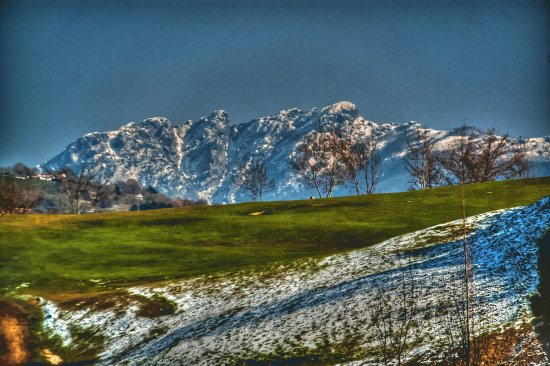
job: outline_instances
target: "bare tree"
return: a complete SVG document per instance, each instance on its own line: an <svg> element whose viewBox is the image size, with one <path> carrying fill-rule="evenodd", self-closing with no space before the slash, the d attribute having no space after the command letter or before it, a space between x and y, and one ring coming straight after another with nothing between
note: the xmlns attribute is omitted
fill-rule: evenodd
<svg viewBox="0 0 550 366"><path fill-rule="evenodd" d="M476 168L476 156L478 147L477 142L479 137L476 130L465 125L459 129L459 134L448 149L438 153L437 157L438 161L444 172L443 176L448 185L456 183L463 184L472 183Z"/></svg>
<svg viewBox="0 0 550 366"><path fill-rule="evenodd" d="M461 271L453 277L453 281L447 281L452 284L452 288L445 288L447 298L443 305L447 308L445 324L443 328L446 338L447 349L446 356L446 361L453 365L478 366L482 364L482 351L485 346L486 339L480 334L479 321L481 307L478 303L475 291L474 281L473 248L472 241L468 239L468 233L466 217L466 198L464 186L462 184L462 198L461 202L462 210L462 246Z"/></svg>
<svg viewBox="0 0 550 366"><path fill-rule="evenodd" d="M10 169L13 175L19 177L27 178L31 178L35 175L36 171L35 169L32 169L20 162L18 162Z"/></svg>
<svg viewBox="0 0 550 366"><path fill-rule="evenodd" d="M290 166L304 182L307 185L315 188L320 199L322 197L320 185L320 181L324 167L323 163L324 161L323 151L320 147L319 136L318 138L319 133L310 133L302 138L299 142L290 161Z"/></svg>
<svg viewBox="0 0 550 366"><path fill-rule="evenodd" d="M263 159L255 159L243 165L237 177L235 178L234 183L248 192L253 200L262 200L265 193L274 189L275 185L274 180L268 178L268 174L267 167Z"/></svg>
<svg viewBox="0 0 550 366"><path fill-rule="evenodd" d="M511 140L507 134L498 137L495 128L490 128L483 137L481 143L480 150L477 155L477 163L478 167L477 172L476 181L481 182L494 181L501 177L507 178L511 178L524 175L528 169L525 160L525 153L522 149L517 147Z"/></svg>
<svg viewBox="0 0 550 366"><path fill-rule="evenodd" d="M315 188L319 196L331 197L335 187L344 183L348 174L346 169L345 156L348 154L349 146L334 130L327 132L312 132L305 136L298 144L294 152L290 162L291 167L308 186Z"/></svg>
<svg viewBox="0 0 550 366"><path fill-rule="evenodd" d="M380 154L378 150L375 145L374 149L370 155L364 168L364 173L366 192L367 194L371 194L375 192L378 182L380 176L381 158Z"/></svg>
<svg viewBox="0 0 550 366"><path fill-rule="evenodd" d="M24 213L36 206L41 196L41 188L39 182L30 178L23 178L4 175L0 175L0 213L12 213L17 212Z"/></svg>
<svg viewBox="0 0 550 366"><path fill-rule="evenodd" d="M40 184L37 180L28 178L21 181L20 179L18 183L19 187L18 188L20 193L19 196L19 208L22 208L24 213L36 206L40 199L42 194L42 189Z"/></svg>
<svg viewBox="0 0 550 366"><path fill-rule="evenodd" d="M443 334L444 344L440 349L444 351L443 356L446 363L453 365L457 365L463 362L464 364L469 363L470 333L470 326L468 318L468 306L466 292L465 280L460 273L459 278L460 286L446 289L446 294L447 298L440 303L444 311L443 320L441 330Z"/></svg>
<svg viewBox="0 0 550 366"><path fill-rule="evenodd" d="M426 189L435 187L441 184L442 178L438 163L434 149L436 141L430 134L429 129L423 128L414 131L409 135L407 135L407 153L405 157L405 166L410 175L410 189Z"/></svg>
<svg viewBox="0 0 550 366"><path fill-rule="evenodd" d="M409 260L409 265L405 268L401 268L399 272L399 283L396 289L392 289L387 282L375 284L375 295L376 301L369 308L374 336L379 345L379 361L385 365L396 364L401 365L410 351L421 342L423 321L418 304L419 295L413 275L412 265Z"/></svg>
<svg viewBox="0 0 550 366"><path fill-rule="evenodd" d="M374 193L377 185L380 174L381 159L378 147L378 143L374 137L370 136L364 140L352 146L353 153L357 155L359 159L362 172L363 172L365 184L365 190L367 194Z"/></svg>
<svg viewBox="0 0 550 366"><path fill-rule="evenodd" d="M334 188L345 183L347 174L345 162L345 157L349 152L349 146L344 139L334 132L325 132L321 137L321 146L324 152L324 162L325 168L322 175L321 186L327 198L332 196Z"/></svg>
<svg viewBox="0 0 550 366"><path fill-rule="evenodd" d="M113 196L116 190L116 186L111 184L107 181L96 180L91 182L90 187L90 195L92 207L93 207L95 212L98 212L100 204L104 201L108 199Z"/></svg>
<svg viewBox="0 0 550 366"><path fill-rule="evenodd" d="M110 179L102 177L101 171L96 171L96 174L90 174L89 193L91 205L96 213L98 212L100 204L114 195L117 190L116 185L110 183Z"/></svg>
<svg viewBox="0 0 550 366"><path fill-rule="evenodd" d="M528 177L531 169L531 163L527 159L527 154L525 145L520 143L522 139L521 137L516 141L515 141L510 144L511 156L511 164L508 171L505 176L507 178L523 178Z"/></svg>
<svg viewBox="0 0 550 366"><path fill-rule="evenodd" d="M0 175L0 209L2 213L14 213L18 205L18 194L15 179L14 177L6 175Z"/></svg>
<svg viewBox="0 0 550 366"><path fill-rule="evenodd" d="M358 155L353 150L354 145L350 142L350 148L346 154L343 157L346 170L346 180L352 184L353 184L357 195L361 194L360 187L361 189L361 182L360 174L362 166Z"/></svg>
<svg viewBox="0 0 550 366"><path fill-rule="evenodd" d="M448 150L439 152L437 158L448 184L461 184L494 181L500 178L510 178L526 176L529 169L524 148L518 143L511 140L507 134L499 136L493 128L489 129L482 135L472 127L464 126L459 130L459 134Z"/></svg>
<svg viewBox="0 0 550 366"><path fill-rule="evenodd" d="M58 182L62 190L67 197L70 205L71 213L76 214L81 214L81 202L84 196L87 194L90 187L91 181L88 170L84 167L77 173L67 167L57 171L47 171L54 176L54 181Z"/></svg>
<svg viewBox="0 0 550 366"><path fill-rule="evenodd" d="M471 280L466 273L459 273L452 283L456 284L458 281L458 285L451 288L445 288L447 299L441 303L445 310L444 319L441 329L444 336L444 358L446 363L451 365L476 366L482 365L483 350L485 349L487 339L480 332L478 321L479 312L473 287Z"/></svg>
<svg viewBox="0 0 550 366"><path fill-rule="evenodd" d="M142 189L140 185L137 181L136 179L130 178L125 182L124 189L124 193L127 197L129 201L132 206L136 206L136 208L139 212L139 203L137 203L137 202L141 195Z"/></svg>

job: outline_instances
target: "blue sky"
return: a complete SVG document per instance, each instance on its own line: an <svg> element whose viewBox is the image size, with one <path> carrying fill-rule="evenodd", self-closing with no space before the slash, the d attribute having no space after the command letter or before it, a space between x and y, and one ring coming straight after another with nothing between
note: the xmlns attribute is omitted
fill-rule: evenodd
<svg viewBox="0 0 550 366"><path fill-rule="evenodd" d="M516 136L550 135L550 3L546 1L399 1L306 1L214 1L0 0L0 166L21 161L34 166L59 152L70 142L87 132L114 129L130 121L139 121L152 116L166 116L176 123L198 118L216 109L225 109L234 124L294 107L305 109L344 100L356 102L363 117L379 122L403 122L415 120L440 129L458 126L466 122L482 128L495 127Z"/></svg>

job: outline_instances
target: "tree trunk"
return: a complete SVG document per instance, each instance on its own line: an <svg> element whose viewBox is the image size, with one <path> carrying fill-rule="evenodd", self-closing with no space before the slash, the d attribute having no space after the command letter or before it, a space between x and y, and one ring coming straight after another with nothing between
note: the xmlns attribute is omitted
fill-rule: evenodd
<svg viewBox="0 0 550 366"><path fill-rule="evenodd" d="M314 181L314 185L318 193L319 198L322 198L322 195L319 187L316 181Z"/></svg>
<svg viewBox="0 0 550 366"><path fill-rule="evenodd" d="M464 353L464 358L465 366L470 366L471 337L470 320L471 315L470 312L470 299L469 266L469 259L467 245L467 237L466 217L465 204L465 189L463 184L462 187L462 218L463 240L464 269L466 297L466 310L465 329L466 333L465 337L466 339Z"/></svg>

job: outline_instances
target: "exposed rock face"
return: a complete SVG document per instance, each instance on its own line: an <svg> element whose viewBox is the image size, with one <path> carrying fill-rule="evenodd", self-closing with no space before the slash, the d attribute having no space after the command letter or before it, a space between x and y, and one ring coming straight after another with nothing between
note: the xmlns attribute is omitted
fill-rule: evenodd
<svg viewBox="0 0 550 366"><path fill-rule="evenodd" d="M344 133L359 136L372 134L380 140L382 159L382 174L378 187L379 193L407 190L408 177L402 161L406 144L406 136L421 125L414 122L402 124L377 124L361 117L356 106L349 102L339 102L321 109L314 108L306 111L295 109L284 110L276 114L242 123L232 125L226 111L216 111L198 121L175 125L163 117L148 118L140 123L131 122L114 131L89 133L67 146L64 151L39 167L45 170L55 170L65 167L78 170L85 166L104 179L109 178L113 181L135 178L144 186L153 186L158 190L171 196L192 199L205 199L210 202L221 203L248 200L246 193L234 186L233 181L243 163L261 156L266 162L269 175L275 180L276 189L263 197L267 199L299 199L314 195L314 191L303 186L289 166L288 160L299 140L308 132L341 129ZM531 175L536 176L550 175L550 137L522 139L532 166ZM456 136L457 130L442 131L430 130L443 149ZM353 194L352 188L348 186L336 187L335 195Z"/></svg>

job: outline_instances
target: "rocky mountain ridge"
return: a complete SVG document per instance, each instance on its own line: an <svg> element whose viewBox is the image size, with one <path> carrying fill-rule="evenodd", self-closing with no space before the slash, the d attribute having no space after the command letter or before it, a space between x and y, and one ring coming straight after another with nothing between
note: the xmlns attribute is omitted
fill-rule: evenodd
<svg viewBox="0 0 550 366"><path fill-rule="evenodd" d="M170 196L191 199L203 199L213 203L228 203L249 200L245 191L233 184L235 177L244 163L259 157L266 161L269 176L275 180L275 189L264 196L266 200L297 199L313 196L315 191L303 185L289 166L288 161L299 140L309 132L329 130L337 127L353 135L375 135L380 143L382 162L381 174L377 192L405 191L408 187L408 177L402 159L406 152L406 136L422 126L415 122L400 124L390 123L380 124L361 118L357 106L349 102L340 102L320 109L314 108L304 111L294 108L239 124L231 124L228 114L222 110L213 111L209 116L181 124L172 123L168 119L160 117L149 118L140 123L131 122L114 131L89 133L71 143L61 153L38 167L43 170L56 170L67 167L77 171L86 166L95 176L114 181L134 178L143 186L151 186ZM532 176L550 176L550 136L519 140L526 148ZM437 140L442 149L453 140L458 130L429 131ZM353 194L353 189L349 185L335 188L335 195Z"/></svg>

